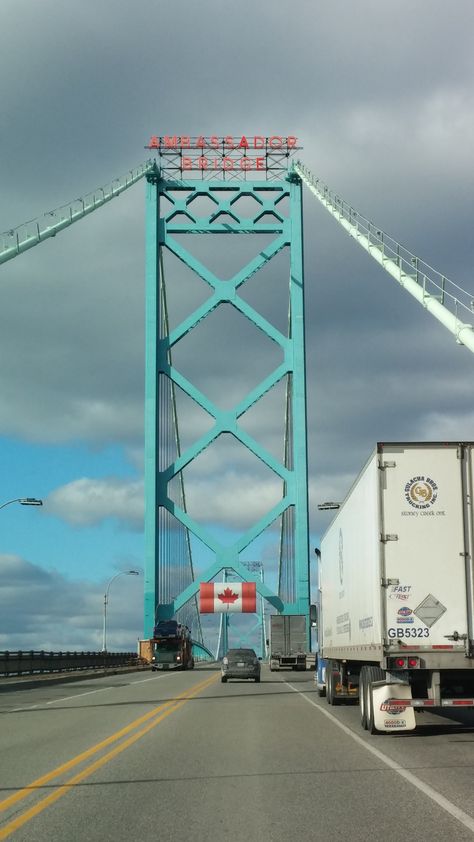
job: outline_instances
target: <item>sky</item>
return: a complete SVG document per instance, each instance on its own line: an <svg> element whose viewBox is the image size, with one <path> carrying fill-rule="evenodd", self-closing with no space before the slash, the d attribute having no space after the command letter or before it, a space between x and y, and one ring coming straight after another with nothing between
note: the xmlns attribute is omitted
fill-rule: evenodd
<svg viewBox="0 0 474 842"><path fill-rule="evenodd" d="M0 231L5 231L113 180L150 157L144 147L152 134L295 135L302 141L301 160L346 201L461 287L474 292L473 249L474 50L472 0L382 2L243 0L232 7L219 1L123 0L2 0L0 43L1 112L0 131ZM101 646L103 593L115 573L143 567L144 231L145 185L143 181L65 232L0 267L0 503L29 495L45 500L42 509L10 505L0 510L0 649L97 649ZM304 205L308 443L311 543L316 545L330 518L316 509L319 501L342 499L377 441L473 440L472 356L350 239L307 190ZM275 492L274 477L230 443L225 441L199 458L186 479L191 512L222 536L245 528L258 506L268 510ZM201 324L176 353L180 368L208 391L232 403L252 377L274 365L274 350L230 312L206 332ZM108 648L133 650L142 632L142 576L122 576L110 588ZM247 422L277 454L283 424L276 390ZM248 293L277 323L282 317L282 299L264 279ZM171 263L166 272L177 282L169 297L176 320L189 300L182 293L189 281ZM278 537L274 531L257 548L270 580L275 571ZM182 434L185 442L204 421L196 411L184 415ZM239 374L231 377L223 364L238 360ZM232 250L222 258L231 271ZM197 368L197 350L205 356Z"/></svg>

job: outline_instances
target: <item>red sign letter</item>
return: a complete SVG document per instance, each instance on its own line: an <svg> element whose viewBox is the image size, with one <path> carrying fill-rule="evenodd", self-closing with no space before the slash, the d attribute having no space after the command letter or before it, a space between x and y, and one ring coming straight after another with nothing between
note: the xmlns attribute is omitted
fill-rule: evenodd
<svg viewBox="0 0 474 842"><path fill-rule="evenodd" d="M265 137L261 136L254 136L254 138L253 145L255 149L261 149L265 148Z"/></svg>
<svg viewBox="0 0 474 842"><path fill-rule="evenodd" d="M256 170L264 170L266 169L265 164L265 159L262 157L257 157L255 161L256 165Z"/></svg>
<svg viewBox="0 0 474 842"><path fill-rule="evenodd" d="M182 169L185 170L191 170L192 168L192 159L187 157L183 157L182 160Z"/></svg>
<svg viewBox="0 0 474 842"><path fill-rule="evenodd" d="M165 136L164 139L164 144L165 148L176 148L177 144L177 136Z"/></svg>
<svg viewBox="0 0 474 842"><path fill-rule="evenodd" d="M279 148L281 148L282 144L283 144L282 137L278 136L273 136L269 138L269 144L272 149Z"/></svg>

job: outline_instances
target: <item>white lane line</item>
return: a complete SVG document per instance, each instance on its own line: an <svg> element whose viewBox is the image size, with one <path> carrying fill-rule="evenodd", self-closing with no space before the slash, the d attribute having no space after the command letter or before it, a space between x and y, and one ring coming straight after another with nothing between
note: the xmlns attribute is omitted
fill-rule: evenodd
<svg viewBox="0 0 474 842"><path fill-rule="evenodd" d="M328 718L348 736L403 778L417 788L444 810L470 830L474 832L474 819L426 783L376 748L369 744L341 722L331 713L304 694L301 690L287 682L285 682L292 690L296 692L319 712Z"/></svg>
<svg viewBox="0 0 474 842"><path fill-rule="evenodd" d="M161 673L158 675L151 678L144 679L136 681L130 682L128 683L132 685L144 683L166 677L170 677L174 674L173 671L172 671L165 673Z"/></svg>
<svg viewBox="0 0 474 842"><path fill-rule="evenodd" d="M51 700L45 703L46 705L50 705L78 698L89 695L116 689L119 689L115 686L108 687L73 695L72 696ZM161 673L157 676L150 678L137 681L129 682L128 686L136 684L139 684L165 677L165 673ZM9 713L17 712L21 712L38 708L41 705L37 704L31 706L12 709ZM167 677L173 676L173 672L166 673Z"/></svg>
<svg viewBox="0 0 474 842"><path fill-rule="evenodd" d="M89 691L82 693L73 695L68 697L64 697L59 699L55 699L47 702L46 704L49 705L54 704L89 695L107 691L109 690L116 689L115 687L105 687L107 688L102 688L95 690Z"/></svg>

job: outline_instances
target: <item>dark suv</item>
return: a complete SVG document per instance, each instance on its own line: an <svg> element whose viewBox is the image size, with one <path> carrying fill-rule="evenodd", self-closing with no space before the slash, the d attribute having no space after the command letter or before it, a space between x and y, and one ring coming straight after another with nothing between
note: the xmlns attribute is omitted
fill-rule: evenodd
<svg viewBox="0 0 474 842"><path fill-rule="evenodd" d="M260 682L260 663L254 649L240 648L238 649L229 649L222 661L221 670L221 682L224 683L231 678L240 678L253 679L257 682Z"/></svg>

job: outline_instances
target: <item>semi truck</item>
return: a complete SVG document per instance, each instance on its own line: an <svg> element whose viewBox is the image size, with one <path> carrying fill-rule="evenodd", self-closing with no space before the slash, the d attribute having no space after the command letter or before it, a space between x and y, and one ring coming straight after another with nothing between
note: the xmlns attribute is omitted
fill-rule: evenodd
<svg viewBox="0 0 474 842"><path fill-rule="evenodd" d="M295 670L306 670L307 630L307 618L303 615L288 615L272 614L270 618L270 670L274 671L284 668L291 668Z"/></svg>
<svg viewBox="0 0 474 842"><path fill-rule="evenodd" d="M154 626L153 639L140 641L139 655L151 666L152 670L185 669L194 669L194 659L192 653L192 643L190 631L188 627L173 620L161 621Z"/></svg>
<svg viewBox="0 0 474 842"><path fill-rule="evenodd" d="M330 706L346 700L359 700L361 726L372 734L415 730L415 711L474 707L474 675L473 464L474 444L470 442L426 443L378 443L322 538L320 552L318 623L319 653L316 681L319 695L325 695Z"/></svg>

